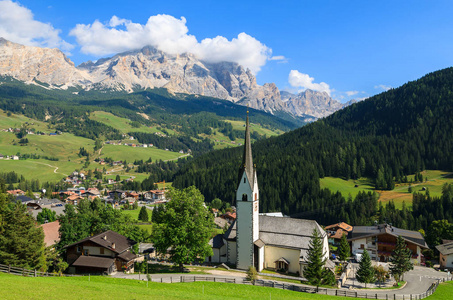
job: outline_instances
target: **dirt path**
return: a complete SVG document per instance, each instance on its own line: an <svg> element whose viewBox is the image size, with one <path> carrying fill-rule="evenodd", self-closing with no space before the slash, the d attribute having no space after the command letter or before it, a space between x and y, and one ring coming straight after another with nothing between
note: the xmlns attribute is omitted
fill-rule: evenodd
<svg viewBox="0 0 453 300"><path fill-rule="evenodd" d="M36 162L34 163L40 164L53 168L55 168L53 172L56 173L61 174L65 176L69 176L69 175L59 172L56 171L60 168L49 164L48 164L40 162Z"/></svg>

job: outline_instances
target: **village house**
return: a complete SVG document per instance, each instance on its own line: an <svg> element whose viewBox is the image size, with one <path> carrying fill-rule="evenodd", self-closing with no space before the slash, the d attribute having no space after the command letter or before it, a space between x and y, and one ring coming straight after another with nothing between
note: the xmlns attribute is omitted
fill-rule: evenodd
<svg viewBox="0 0 453 300"><path fill-rule="evenodd" d="M164 201L166 200L165 195L165 190L151 190L149 191L144 193L143 196L146 201L150 201L154 202L159 201Z"/></svg>
<svg viewBox="0 0 453 300"><path fill-rule="evenodd" d="M328 262L325 266L331 269L335 266L329 259L329 249L326 233L316 221L274 216L259 215L259 191L256 170L253 164L248 115L247 116L243 160L239 171L238 186L236 193L236 218L225 233L217 235L210 241L214 254L205 261L220 263L226 262L235 265L239 269L246 270L253 265L259 272L266 268L286 273L293 273L302 276L307 262L309 243L316 229L322 239L323 257Z"/></svg>
<svg viewBox="0 0 453 300"><path fill-rule="evenodd" d="M401 229L395 227L389 224L378 224L373 226L354 226L353 230L349 233L348 240L351 244L352 255L362 254L364 249L368 251L372 260L383 262L388 262L394 249L395 249L397 237L400 236L405 240L407 247L412 251L412 257L411 261L416 265L424 263L422 252L423 249L429 248L420 232Z"/></svg>
<svg viewBox="0 0 453 300"><path fill-rule="evenodd" d="M340 244L341 239L343 235L348 235L348 233L352 231L353 227L343 222L339 222L341 223L338 223L327 226L324 228L328 235L328 240L330 245L331 244L337 246Z"/></svg>
<svg viewBox="0 0 453 300"><path fill-rule="evenodd" d="M439 262L441 270L450 269L448 270L453 270L453 241L445 240L442 245L437 245L436 248L439 252Z"/></svg>
<svg viewBox="0 0 453 300"><path fill-rule="evenodd" d="M113 191L109 191L109 197L112 199L122 199L126 198L126 195L127 191L119 190L115 190Z"/></svg>
<svg viewBox="0 0 453 300"><path fill-rule="evenodd" d="M25 195L25 192L19 189L15 189L17 190L8 190L7 193L14 196Z"/></svg>
<svg viewBox="0 0 453 300"><path fill-rule="evenodd" d="M66 253L66 260L69 265L68 272L73 273L109 274L118 271L134 273L134 262L137 256L131 252L132 246L137 243L116 232L110 230L105 232L86 238L65 247Z"/></svg>

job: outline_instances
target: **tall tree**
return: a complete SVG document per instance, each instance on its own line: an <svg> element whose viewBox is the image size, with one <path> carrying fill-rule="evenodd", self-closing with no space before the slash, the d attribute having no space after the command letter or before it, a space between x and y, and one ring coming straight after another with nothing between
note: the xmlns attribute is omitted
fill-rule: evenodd
<svg viewBox="0 0 453 300"><path fill-rule="evenodd" d="M411 261L411 255L412 255L411 251L407 246L404 240L401 236L398 236L396 245L393 253L390 259L391 264L390 265L390 272L398 283L403 278L405 273L413 269L413 264Z"/></svg>
<svg viewBox="0 0 453 300"><path fill-rule="evenodd" d="M44 240L44 233L42 228L36 226L35 222L32 216L27 213L26 206L19 203L14 204L9 203L4 199L0 199L0 263L10 265L17 267L22 267L30 269L38 269L42 271L47 270L46 255ZM5 195L0 195L0 198L5 198Z"/></svg>
<svg viewBox="0 0 453 300"><path fill-rule="evenodd" d="M309 247L307 255L307 261L308 263L304 270L303 274L310 284L315 285L319 287L324 281L326 273L324 271L324 267L326 260L324 257L323 247L323 243L320 234L317 229L313 229L312 237L309 243Z"/></svg>
<svg viewBox="0 0 453 300"><path fill-rule="evenodd" d="M148 210L146 207L147 206L142 206L139 213L138 218L138 220L145 222L148 222L149 221L149 217Z"/></svg>
<svg viewBox="0 0 453 300"><path fill-rule="evenodd" d="M212 229L214 225L213 216L203 204L204 198L198 189L192 186L183 190L171 189L167 192L167 197L172 200L167 203L162 212L160 218L159 223L154 223L153 228L153 232L151 238L158 253L165 254L170 247L170 258L183 272L183 264L192 262L210 256L213 252L208 243L212 236Z"/></svg>
<svg viewBox="0 0 453 300"><path fill-rule="evenodd" d="M37 218L38 223L43 224L47 222L51 222L56 221L56 212L51 210L47 208L43 208L41 212L38 213Z"/></svg>
<svg viewBox="0 0 453 300"><path fill-rule="evenodd" d="M368 282L369 283L373 282L375 277L374 274L374 270L372 267L371 263L371 259L367 250L365 248L360 261L359 266L359 267L356 274L356 278L359 282L364 283L365 283L365 288Z"/></svg>
<svg viewBox="0 0 453 300"><path fill-rule="evenodd" d="M350 257L351 249L350 251L350 246L347 240L346 235L343 235L341 239L340 244L339 255L340 261L345 261Z"/></svg>

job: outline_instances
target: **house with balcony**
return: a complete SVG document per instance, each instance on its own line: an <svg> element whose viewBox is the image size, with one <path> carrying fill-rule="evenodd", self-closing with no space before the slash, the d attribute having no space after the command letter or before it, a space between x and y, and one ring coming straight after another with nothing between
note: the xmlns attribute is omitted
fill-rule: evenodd
<svg viewBox="0 0 453 300"><path fill-rule="evenodd" d="M69 265L68 273L110 274L117 271L134 272L134 262L137 256L131 252L132 246L137 243L114 231L108 230L108 231L92 236L86 238L65 247L66 253L66 261Z"/></svg>
<svg viewBox="0 0 453 300"><path fill-rule="evenodd" d="M415 265L419 265L424 262L422 250L429 248L420 232L397 228L389 224L380 224L372 226L354 226L352 231L348 234L348 240L351 244L351 250L353 255L362 254L364 249L366 249L370 255L371 259L380 262L388 262L395 248L397 237L400 236L405 240L407 247L412 251L412 261Z"/></svg>

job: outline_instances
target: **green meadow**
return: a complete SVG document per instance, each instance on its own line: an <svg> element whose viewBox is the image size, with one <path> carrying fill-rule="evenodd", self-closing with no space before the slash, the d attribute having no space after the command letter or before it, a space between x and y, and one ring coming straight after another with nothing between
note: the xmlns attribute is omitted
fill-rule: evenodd
<svg viewBox="0 0 453 300"><path fill-rule="evenodd" d="M105 144L102 149L101 156L104 157L110 157L114 160L125 160L131 163L136 160L142 160L147 161L150 157L153 161L160 160L169 160L176 159L182 155L182 154L175 152L158 149L154 147L142 148L144 147L134 147L122 145L113 145Z"/></svg>
<svg viewBox="0 0 453 300"><path fill-rule="evenodd" d="M87 277L25 277L0 273L0 279L2 285L9 290L2 293L2 299L127 299L242 299L321 299L349 299L349 298L303 293L272 288L238 284L206 282L184 283L151 283L147 285L146 281L142 281L95 276Z"/></svg>
<svg viewBox="0 0 453 300"><path fill-rule="evenodd" d="M325 177L320 179L320 184L321 188L327 188L334 192L340 192L347 199L350 194L353 198L361 191L366 191L364 192L374 191L374 185L366 178L361 178L357 180L346 180L339 178L329 177ZM358 187L354 186L358 185Z"/></svg>

